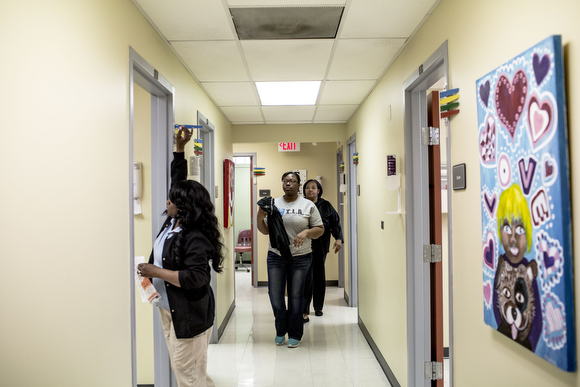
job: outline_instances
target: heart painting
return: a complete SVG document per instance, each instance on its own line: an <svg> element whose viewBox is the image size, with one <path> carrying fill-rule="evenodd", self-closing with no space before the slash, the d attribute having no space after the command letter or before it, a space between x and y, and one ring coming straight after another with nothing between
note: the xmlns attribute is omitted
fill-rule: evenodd
<svg viewBox="0 0 580 387"><path fill-rule="evenodd" d="M498 116L501 122L508 132L512 140L514 140L518 124L522 115L525 105L528 88L527 76L523 70L518 70L514 75L511 82L504 73L499 78L495 90L495 103Z"/></svg>
<svg viewBox="0 0 580 387"><path fill-rule="evenodd" d="M490 83L488 79L483 85L480 85L479 90L479 94L481 101L486 105L484 106L488 107L488 104L490 92Z"/></svg>
<svg viewBox="0 0 580 387"><path fill-rule="evenodd" d="M485 241L483 245L483 261L485 266L494 271L495 267L496 243L495 244L494 232L488 231Z"/></svg>
<svg viewBox="0 0 580 387"><path fill-rule="evenodd" d="M486 120L485 127L481 129L479 140L479 149L481 161L486 164L494 164L496 160L496 126L493 117L489 116Z"/></svg>
<svg viewBox="0 0 580 387"><path fill-rule="evenodd" d="M536 52L533 57L533 69L536 81L539 86L543 80L548 73L550 66L550 60L548 55L543 55L541 59Z"/></svg>
<svg viewBox="0 0 580 387"><path fill-rule="evenodd" d="M533 94L530 98L528 106L528 122L530 133L530 137L535 148L549 133L553 125L554 109L549 98L545 98L540 101L540 99L537 95Z"/></svg>
<svg viewBox="0 0 580 387"><path fill-rule="evenodd" d="M575 299L573 264L571 182L569 150L568 134L562 41L561 36L551 36L485 74L475 81L477 126L471 136L478 139L467 152L479 151L480 193L481 221L476 231L479 235L481 264L484 322L499 334L535 353L540 358L566 371L576 372L576 332Z"/></svg>
<svg viewBox="0 0 580 387"><path fill-rule="evenodd" d="M556 180L558 176L558 163L556 159L546 152L542 157L542 183L547 186L551 186Z"/></svg>

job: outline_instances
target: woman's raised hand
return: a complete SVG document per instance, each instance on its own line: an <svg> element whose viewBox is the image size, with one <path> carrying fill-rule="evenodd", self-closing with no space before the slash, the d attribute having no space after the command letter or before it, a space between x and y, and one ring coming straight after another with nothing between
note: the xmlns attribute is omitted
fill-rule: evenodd
<svg viewBox="0 0 580 387"><path fill-rule="evenodd" d="M176 152L184 152L185 145L189 142L192 136L192 132L185 127L186 126L181 126L176 136Z"/></svg>

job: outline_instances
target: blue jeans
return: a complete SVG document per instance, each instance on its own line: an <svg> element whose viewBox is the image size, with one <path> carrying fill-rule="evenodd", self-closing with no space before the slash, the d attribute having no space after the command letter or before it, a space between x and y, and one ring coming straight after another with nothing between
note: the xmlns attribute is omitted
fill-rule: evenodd
<svg viewBox="0 0 580 387"><path fill-rule="evenodd" d="M304 287L306 278L312 259L310 253L299 256L294 256L292 260L287 263L281 256L269 251L267 257L268 279L268 287L269 295L275 319L276 336L284 336L287 332L289 338L301 340L303 333L303 320L302 316L303 298ZM285 296L286 284L288 295L288 307L286 307Z"/></svg>

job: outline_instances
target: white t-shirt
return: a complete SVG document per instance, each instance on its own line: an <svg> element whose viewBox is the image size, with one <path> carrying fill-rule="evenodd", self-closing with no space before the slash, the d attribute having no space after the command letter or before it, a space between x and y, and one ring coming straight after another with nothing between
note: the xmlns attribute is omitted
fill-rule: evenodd
<svg viewBox="0 0 580 387"><path fill-rule="evenodd" d="M304 255L311 252L311 239L307 237L300 248L294 248L293 242L297 234L307 229L317 226L322 226L323 223L318 210L313 202L300 196L293 202L286 202L283 196L274 200L274 203L280 212L289 239L292 256L297 256ZM277 250L269 245L269 250L281 256L281 253ZM265 220L267 224L267 216Z"/></svg>

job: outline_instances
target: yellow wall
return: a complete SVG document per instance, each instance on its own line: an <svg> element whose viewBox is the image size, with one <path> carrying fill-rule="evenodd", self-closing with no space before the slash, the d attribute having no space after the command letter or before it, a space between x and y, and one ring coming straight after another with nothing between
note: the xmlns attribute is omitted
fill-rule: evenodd
<svg viewBox="0 0 580 387"><path fill-rule="evenodd" d="M0 386L131 386L130 258L129 229L130 200L129 195L129 49L130 45L175 87L175 115L178 122L195 122L198 109L216 125L216 184L222 197L222 160L232 154L231 127L130 0L38 1L23 0L16 2L2 2L0 6L0 46L2 50L0 73L5 74L0 97L0 143L2 232L0 239L0 258L2 262L0 337ZM233 299L233 271L230 266L218 279L218 323L222 320ZM231 230L224 230L225 245L232 246ZM218 219L222 217L223 207L218 197L216 201Z"/></svg>
<svg viewBox="0 0 580 387"><path fill-rule="evenodd" d="M387 204L381 193L371 190L375 174L385 176L384 156L390 153L403 154L403 84L423 62L444 42L448 40L450 87L460 87L460 113L451 120L451 165L467 163L467 190L452 191L453 275L455 367L454 381L456 386L580 386L577 373L563 372L485 325L483 320L481 260L475 258L481 249L479 166L477 148L476 79L552 34L562 34L565 60L572 189L572 200L580 201L579 172L573 167L577 162L574 151L580 147L580 138L574 129L580 109L578 95L580 88L578 77L580 26L577 21L580 5L576 0L546 2L540 1L487 1L443 0L391 67L348 125L347 136L356 133L360 162L358 169L358 182L361 186L361 195L358 202L359 230L359 315L401 384L407 386L406 320L405 277L405 217L383 215ZM574 205L573 222L578 224L580 207ZM381 218L386 220L385 230L380 230L377 223ZM580 240L580 230L577 226L573 231L574 240ZM390 121L385 112L391 104L393 115ZM580 303L580 297L576 289L576 311Z"/></svg>
<svg viewBox="0 0 580 387"><path fill-rule="evenodd" d="M232 131L232 142L235 143L286 142L314 142L337 141L344 141L346 137L346 124L317 124L285 125L281 124L279 125L236 125Z"/></svg>
<svg viewBox="0 0 580 387"><path fill-rule="evenodd" d="M143 256L147 261L152 249L151 163L151 95L134 83L134 120L133 143L134 161L142 163L142 194L141 199L142 213L134 216L134 232L135 256ZM154 384L154 356L153 333L153 306L149 303L142 302L140 293L136 285L135 291L136 336L137 376L137 384Z"/></svg>
<svg viewBox="0 0 580 387"><path fill-rule="evenodd" d="M198 109L216 125L216 215L223 220L222 160L232 156L232 142L256 144L254 149L235 149L259 153L264 141L343 141L356 132L360 163L357 170L361 193L358 202L359 228L359 315L402 386L407 386L405 215L385 215L391 204L380 182L386 174L385 155L396 154L400 163L404 160L403 83L443 42L448 41L450 86L460 88L461 113L452 119L451 164L467 163L467 190L452 192L454 317L455 386L509 385L580 386L577 373L566 374L484 325L481 301L481 262L473 257L480 249L480 203L475 83L478 78L551 34L562 34L565 59L572 190L572 200L580 200L579 175L574 149L580 149L580 137L573 131L580 110L578 74L580 27L577 21L580 5L577 0L475 1L443 0L397 59L348 125L242 126L232 128L135 7L130 0L43 1L23 0L0 4L0 74L4 74L0 105L0 163L2 231L0 238L0 258L2 263L0 331L0 384L8 386L127 386L131 384L129 225L129 45L133 48L175 87L175 121L194 123ZM233 299L233 270L229 259L225 273L218 277L218 324L222 321ZM258 159L258 166L266 167L265 185L279 195L281 170ZM232 229L224 229L224 242L233 251ZM573 206L572 221L578 225L580 206ZM575 227L573 237L580 241L580 229ZM576 290L576 310L580 304L580 298ZM391 105L392 119L385 113Z"/></svg>
<svg viewBox="0 0 580 387"><path fill-rule="evenodd" d="M257 190L270 188L272 197L279 197L283 195L281 179L282 174L292 169L306 169L308 179L314 179L318 176L323 176L322 183L324 191L323 197L331 203L335 209L337 208L336 189L336 154L338 147L336 142L318 142L317 146L304 142L300 144L300 152L279 152L277 143L260 142L262 143L255 143L234 144L234 153L256 152L256 167L265 167L266 175L257 177ZM264 282L268 281L266 260L269 238L258 231L258 282ZM326 267L327 280L338 280L338 255L331 251L327 256ZM331 246L334 240L331 236ZM257 197L256 202L261 199ZM234 132L239 128L235 127ZM302 180L301 185L306 181Z"/></svg>

